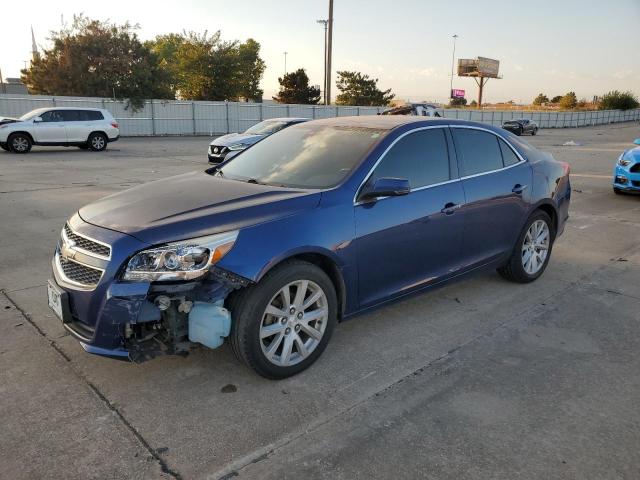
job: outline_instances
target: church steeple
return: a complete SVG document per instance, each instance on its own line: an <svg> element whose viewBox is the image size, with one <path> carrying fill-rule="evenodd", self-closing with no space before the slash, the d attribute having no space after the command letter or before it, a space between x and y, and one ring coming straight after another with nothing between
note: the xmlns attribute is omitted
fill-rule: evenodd
<svg viewBox="0 0 640 480"><path fill-rule="evenodd" d="M40 58L37 46L33 29L32 25L31 27L32 45L32 61L34 61Z"/></svg>

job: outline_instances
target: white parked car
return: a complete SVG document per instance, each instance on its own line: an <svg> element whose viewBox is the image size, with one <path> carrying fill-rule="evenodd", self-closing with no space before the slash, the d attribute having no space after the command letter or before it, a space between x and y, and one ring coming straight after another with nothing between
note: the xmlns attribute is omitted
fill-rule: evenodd
<svg viewBox="0 0 640 480"><path fill-rule="evenodd" d="M31 111L18 119L4 119L0 124L0 148L17 153L28 153L33 145L77 146L82 149L90 149L94 151L101 151L105 149L108 143L119 139L119 125L110 113L103 109L77 108L42 108Z"/></svg>

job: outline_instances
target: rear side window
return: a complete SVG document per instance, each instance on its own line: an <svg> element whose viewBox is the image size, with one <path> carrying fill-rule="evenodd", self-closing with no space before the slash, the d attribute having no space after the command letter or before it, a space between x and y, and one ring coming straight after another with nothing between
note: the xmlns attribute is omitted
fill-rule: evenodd
<svg viewBox="0 0 640 480"><path fill-rule="evenodd" d="M81 112L74 110L60 110L59 113L62 117L64 121L80 121L85 119L80 117L82 112Z"/></svg>
<svg viewBox="0 0 640 480"><path fill-rule="evenodd" d="M86 114L88 120L104 120L104 116L103 116L102 112L98 111L88 110L83 112Z"/></svg>
<svg viewBox="0 0 640 480"><path fill-rule="evenodd" d="M502 154L498 142L498 138L494 135L488 132L479 130L458 128L452 128L453 134L456 141L456 147L459 157L462 157L462 175L467 176L495 170L503 168Z"/></svg>
<svg viewBox="0 0 640 480"><path fill-rule="evenodd" d="M518 163L520 160L511 148L502 140L498 138L498 141L502 155L503 161L505 167Z"/></svg>
<svg viewBox="0 0 640 480"><path fill-rule="evenodd" d="M411 188L416 188L436 184L450 179L450 170L447 144L444 129L439 128L419 131L408 135L399 140L388 152L376 168L370 180L372 182L379 178L387 177L404 178L409 180Z"/></svg>

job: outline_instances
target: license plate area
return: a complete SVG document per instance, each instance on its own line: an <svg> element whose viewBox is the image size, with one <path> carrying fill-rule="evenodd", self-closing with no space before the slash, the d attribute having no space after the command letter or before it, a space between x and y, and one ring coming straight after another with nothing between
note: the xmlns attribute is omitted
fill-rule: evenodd
<svg viewBox="0 0 640 480"><path fill-rule="evenodd" d="M60 320L64 323L69 323L71 320L71 316L68 304L68 298L67 294L50 280L49 279L47 286L48 305Z"/></svg>

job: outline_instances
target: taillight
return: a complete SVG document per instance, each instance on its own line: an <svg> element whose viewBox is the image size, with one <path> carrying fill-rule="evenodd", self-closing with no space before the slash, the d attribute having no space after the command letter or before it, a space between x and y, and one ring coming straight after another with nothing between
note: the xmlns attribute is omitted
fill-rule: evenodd
<svg viewBox="0 0 640 480"><path fill-rule="evenodd" d="M111 121L111 126L115 128L119 128L119 126L117 122L113 121L112 123Z"/></svg>

